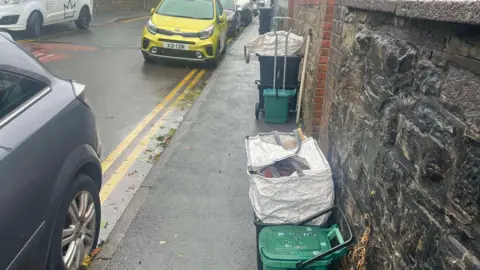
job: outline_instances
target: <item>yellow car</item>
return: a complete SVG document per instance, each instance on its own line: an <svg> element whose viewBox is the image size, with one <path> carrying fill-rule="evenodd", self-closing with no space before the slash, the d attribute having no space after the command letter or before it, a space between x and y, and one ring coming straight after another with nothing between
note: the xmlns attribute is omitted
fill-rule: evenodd
<svg viewBox="0 0 480 270"><path fill-rule="evenodd" d="M152 15L144 29L141 43L143 55L146 61L150 61L155 58L183 60L208 63L214 67L218 66L221 54L226 50L228 25L226 15L219 0L162 0L156 9L152 9Z"/></svg>

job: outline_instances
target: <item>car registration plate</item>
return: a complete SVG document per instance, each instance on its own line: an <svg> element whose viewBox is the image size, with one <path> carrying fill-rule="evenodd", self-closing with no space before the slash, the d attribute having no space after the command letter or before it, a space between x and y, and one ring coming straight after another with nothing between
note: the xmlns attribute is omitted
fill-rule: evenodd
<svg viewBox="0 0 480 270"><path fill-rule="evenodd" d="M168 42L164 42L163 45L164 48L180 50L188 50L189 48L189 46L185 44L173 43Z"/></svg>

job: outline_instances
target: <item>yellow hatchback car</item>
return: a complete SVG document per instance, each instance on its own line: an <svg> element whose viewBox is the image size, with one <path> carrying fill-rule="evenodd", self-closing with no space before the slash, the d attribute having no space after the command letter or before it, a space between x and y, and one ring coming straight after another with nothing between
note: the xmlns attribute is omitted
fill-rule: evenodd
<svg viewBox="0 0 480 270"><path fill-rule="evenodd" d="M228 25L226 15L219 0L162 0L156 9L152 9L152 15L150 19L143 30L142 43L142 52L146 62L156 58L183 60L209 63L214 67L218 66L221 54L226 50Z"/></svg>

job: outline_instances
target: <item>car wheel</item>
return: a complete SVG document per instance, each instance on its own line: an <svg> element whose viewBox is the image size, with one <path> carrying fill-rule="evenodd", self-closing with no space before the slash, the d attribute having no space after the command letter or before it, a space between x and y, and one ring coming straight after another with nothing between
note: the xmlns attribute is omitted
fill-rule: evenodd
<svg viewBox="0 0 480 270"><path fill-rule="evenodd" d="M51 243L48 265L50 270L65 269L80 269L85 256L89 254L96 246L98 240L99 234L101 214L101 208L99 194L99 190L92 178L84 174L80 174L76 176L67 192L55 221L55 226Z"/></svg>
<svg viewBox="0 0 480 270"><path fill-rule="evenodd" d="M41 13L38 11L34 11L30 16L27 21L27 26L26 30L29 37L31 37L36 38L41 36L42 29L43 25L43 19Z"/></svg>
<svg viewBox="0 0 480 270"><path fill-rule="evenodd" d="M76 27L79 29L85 30L89 28L91 21L91 15L89 10L88 7L84 6L81 10L78 18L75 22Z"/></svg>

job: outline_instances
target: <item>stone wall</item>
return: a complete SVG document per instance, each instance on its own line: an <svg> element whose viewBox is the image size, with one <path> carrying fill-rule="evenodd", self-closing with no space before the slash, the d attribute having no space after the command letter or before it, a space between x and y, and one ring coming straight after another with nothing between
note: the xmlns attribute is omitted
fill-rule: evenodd
<svg viewBox="0 0 480 270"><path fill-rule="evenodd" d="M480 269L480 136L480 26L400 17L393 14L403 10L381 6L372 7L388 12L368 11L366 4L377 1L350 1L364 10L337 5L331 43L326 96L323 107L325 119L322 123L320 140L329 144L329 156L336 185L336 197L352 223L358 240L367 230L367 269ZM471 15L456 16L454 22ZM382 1L385 5L397 1Z"/></svg>

